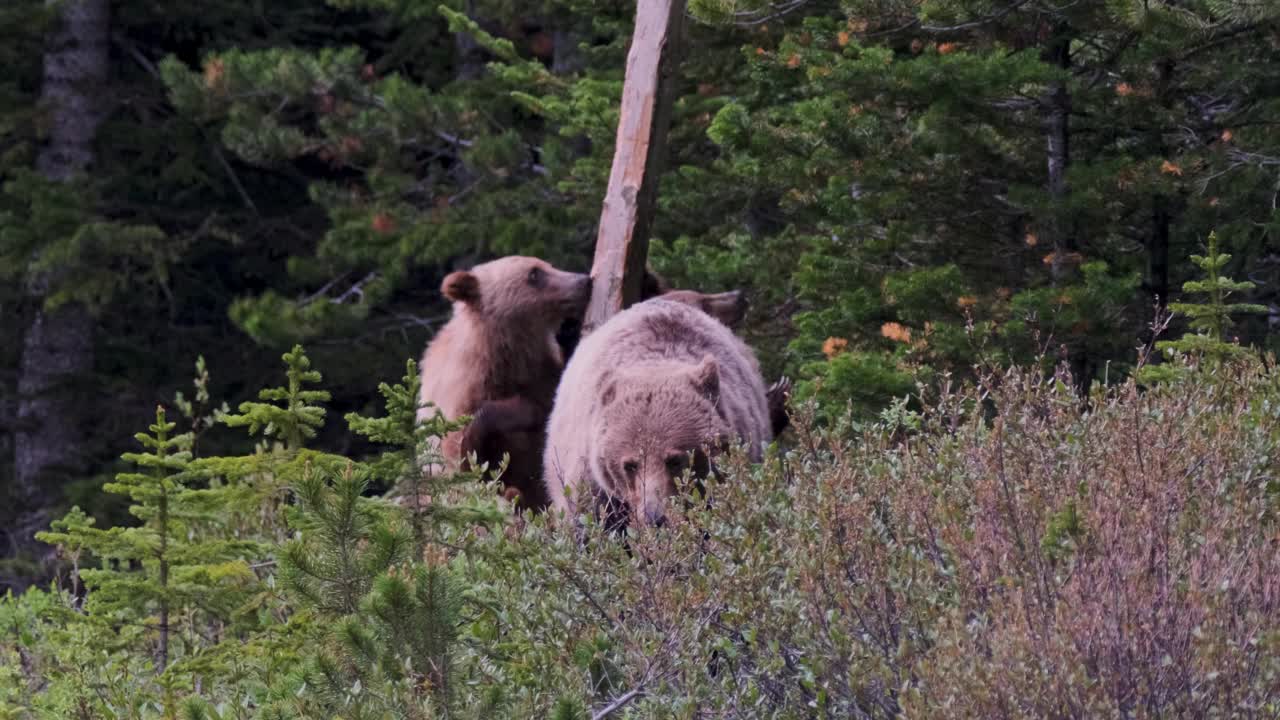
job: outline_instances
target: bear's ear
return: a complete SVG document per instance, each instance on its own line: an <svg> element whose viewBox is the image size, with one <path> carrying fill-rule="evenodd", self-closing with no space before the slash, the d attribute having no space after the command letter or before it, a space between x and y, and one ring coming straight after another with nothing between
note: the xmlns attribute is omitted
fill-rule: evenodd
<svg viewBox="0 0 1280 720"><path fill-rule="evenodd" d="M447 276L444 280L441 287L442 294L451 301L460 302L473 302L479 299L480 295L479 279L472 273L467 271L456 271Z"/></svg>
<svg viewBox="0 0 1280 720"><path fill-rule="evenodd" d="M601 375L599 386L601 390L599 398L600 407L606 407L612 403L616 397L617 391L617 381L612 371L607 370Z"/></svg>
<svg viewBox="0 0 1280 720"><path fill-rule="evenodd" d="M701 361L694 369L691 374L691 380L694 387L702 395L713 402L717 402L719 398L720 381L718 364L713 354L706 354Z"/></svg>

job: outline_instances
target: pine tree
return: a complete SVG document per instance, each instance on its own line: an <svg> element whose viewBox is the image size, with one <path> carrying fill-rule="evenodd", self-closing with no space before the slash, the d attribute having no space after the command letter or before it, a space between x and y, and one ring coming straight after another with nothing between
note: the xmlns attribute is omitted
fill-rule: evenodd
<svg viewBox="0 0 1280 720"><path fill-rule="evenodd" d="M322 374L311 368L311 362L300 345L281 355L285 365L286 385L259 390L260 401L244 401L238 407L238 413L219 414L218 419L225 426L246 428L250 435L260 437L251 454L211 457L196 462L197 469L215 486L224 489L223 501L230 525L252 533L274 533L282 540L285 529L280 521L290 494L313 465L327 472L336 472L349 462L346 458L307 447L307 442L316 436L327 413L323 403L330 399L330 392L312 388L322 380Z"/></svg>
<svg viewBox="0 0 1280 720"><path fill-rule="evenodd" d="M728 214L718 235L678 239L673 247L683 265L765 291L770 307L782 308L779 335L795 334L786 352L802 379L797 392L875 410L913 378L944 370L963 373L975 364L1069 360L1078 383L1087 384L1107 361L1114 379L1132 366L1132 340L1142 334L1150 304L1140 292L1164 302L1182 267L1168 260L1216 222L1231 222L1233 244L1256 247L1272 211L1245 187L1259 158L1237 146L1270 147L1273 141L1249 130L1278 101L1256 62L1277 52L1243 3L1222 3L1238 13L1196 2L1185 8L1122 2L1054 7L955 0L918 8L882 3L849 3L836 12L806 5L778 15L769 3L695 3L693 10L712 22L755 24L755 37L741 52L752 80L718 111L708 133L722 151L709 171L689 172L710 188L719 174L735 182L720 194L749 209ZM778 280L778 266L793 267L786 282ZM689 202L707 202L695 190Z"/></svg>
<svg viewBox="0 0 1280 720"><path fill-rule="evenodd" d="M1226 362L1252 357L1254 351L1235 342L1228 334L1233 324L1232 316L1243 314L1265 314L1269 309L1259 304L1227 302L1231 295L1251 290L1256 286L1251 281L1236 281L1222 274L1232 255L1219 252L1219 240L1216 232L1210 232L1205 255L1191 255L1191 261L1203 271L1206 279L1188 281L1183 284L1183 292L1206 295L1203 302L1171 302L1169 308L1174 314L1186 316L1192 331L1175 340L1157 341L1155 348L1172 359L1192 360L1198 365L1214 367ZM1143 383L1153 383L1177 379L1186 375L1187 365L1174 363L1144 366L1138 376Z"/></svg>
<svg viewBox="0 0 1280 720"><path fill-rule="evenodd" d="M259 341L276 344L332 333L353 333L391 307L409 316L419 310L405 302L413 280L412 266L439 266L459 257L526 252L562 262L567 256L558 204L543 202L549 190L544 169L521 134L525 115L511 99L493 91L489 77L453 78L445 71L448 29L434 2L414 2L390 7L376 1L343 4L380 13L389 33L399 38L392 46L287 48L209 53L198 71L171 57L161 67L174 104L185 114L217 127L227 146L242 161L262 168L318 163L308 188L312 203L327 210L330 228L314 247L293 257L290 270L298 288L309 288L298 301L276 289L239 300L231 311L238 324ZM587 245L578 243L570 255L582 256Z"/></svg>
<svg viewBox="0 0 1280 720"><path fill-rule="evenodd" d="M420 380L416 362L409 360L401 383L394 385L380 382L378 390L385 400L386 416L378 418L368 418L351 412L345 417L352 432L388 447L375 459L365 462L369 478L393 489L389 495L396 498L409 512L416 553L419 557L430 542L443 540L448 530L500 523L504 517L491 500L478 502L474 495L474 486L481 476L478 469L434 473L424 472L423 468L444 466L439 453L439 443L430 441L465 427L469 418L448 420L438 410L425 420L417 420Z"/></svg>
<svg viewBox="0 0 1280 720"><path fill-rule="evenodd" d="M326 614L339 617L355 613L377 576L405 557L412 545L406 534L389 523L385 512L379 513L363 497L368 481L350 465L338 476L331 479L322 472L305 472L296 489L299 504L290 509L291 526L303 536L285 545L282 555L282 578L288 589L308 605Z"/></svg>
<svg viewBox="0 0 1280 720"><path fill-rule="evenodd" d="M218 504L209 494L190 486L196 475L191 468L190 433L171 435L176 424L167 420L164 408L159 407L149 433L135 436L147 451L126 454L124 459L139 466L140 472L122 473L103 490L127 496L132 502L130 509L141 525L97 530L92 519L76 508L38 538L76 554L90 553L104 564L99 568L79 568L78 575L90 593L85 608L89 620L105 631L119 623L139 623L153 632L154 668L162 692L165 717L177 717L177 694L184 671L177 661L195 653L201 642L191 642L206 623L228 620L258 582L248 563L264 550L257 542L203 536L192 529L212 520Z"/></svg>
<svg viewBox="0 0 1280 720"><path fill-rule="evenodd" d="M460 622L462 582L444 548L463 549L463 538L478 524L499 525L506 519L489 490L475 488L475 473L423 477L418 462L428 437L437 437L457 427L437 414L433 422L416 423L419 374L410 360L402 384L378 386L386 401L386 416L368 419L353 413L346 417L352 431L391 447L367 465L350 463L337 473L309 465L296 487L298 504L290 509L290 524L299 537L285 545L280 557L281 577L287 590L328 629L324 649L277 691L269 712L280 718L345 713L352 718L380 718L389 713L411 717L451 717L455 650ZM407 513L365 496L372 478L390 479L408 487L412 499L429 502L409 505ZM494 703L468 709L468 716L484 717Z"/></svg>

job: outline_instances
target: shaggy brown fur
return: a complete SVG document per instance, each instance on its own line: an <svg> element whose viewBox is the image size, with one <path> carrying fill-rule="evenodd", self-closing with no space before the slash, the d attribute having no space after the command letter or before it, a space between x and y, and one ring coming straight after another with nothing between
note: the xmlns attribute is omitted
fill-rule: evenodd
<svg viewBox="0 0 1280 720"><path fill-rule="evenodd" d="M436 407L447 419L476 414L486 402L517 397L545 419L565 360L554 335L566 318L580 316L590 295L589 276L562 271L537 258L510 256L482 264L471 269L450 274L442 283L442 293L454 303L453 317L426 348L421 364L420 420L433 415ZM439 450L447 467L461 464L463 431L447 435ZM537 476L520 478L512 474L504 482L539 494Z"/></svg>
<svg viewBox="0 0 1280 720"><path fill-rule="evenodd" d="M541 477L541 464L548 411L521 397L510 397L486 402L476 411L461 437L461 451L464 458L474 452L478 462L487 465L492 473L501 466L505 455L508 464L502 475L505 496L520 506L538 511L545 509L549 503Z"/></svg>
<svg viewBox="0 0 1280 720"><path fill-rule="evenodd" d="M674 289L663 277L646 267L640 298L640 302L659 296L697 307L731 328L736 326L744 319L748 306L747 299L741 291L731 291L713 294L707 294L691 290ZM561 328L557 338L566 359L571 357L580 339L580 321L576 318L570 318Z"/></svg>
<svg viewBox="0 0 1280 720"><path fill-rule="evenodd" d="M683 303L697 308L731 328L740 323L744 317L747 309L747 302L741 291L732 291L715 294L706 294L691 290L672 290L657 296L665 300Z"/></svg>
<svg viewBox="0 0 1280 720"><path fill-rule="evenodd" d="M542 474L555 509L571 515L590 497L600 506L624 501L637 522L662 525L666 518L666 503L686 468L703 477L711 465L702 449L714 451L728 441L742 440L756 459L772 436L765 388L754 355L726 326L688 305L659 297L636 305L609 320L581 343L565 370L549 422Z"/></svg>

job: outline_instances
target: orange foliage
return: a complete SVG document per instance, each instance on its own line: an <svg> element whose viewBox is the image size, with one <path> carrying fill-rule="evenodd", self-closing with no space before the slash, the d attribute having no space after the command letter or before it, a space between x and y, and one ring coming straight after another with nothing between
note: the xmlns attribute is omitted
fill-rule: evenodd
<svg viewBox="0 0 1280 720"><path fill-rule="evenodd" d="M371 224L372 228L377 232L381 234L388 234L392 232L396 229L396 224L393 218L384 213L376 213L372 219Z"/></svg>
<svg viewBox="0 0 1280 720"><path fill-rule="evenodd" d="M828 337L822 347L822 351L827 358L831 359L842 352L846 350L848 344L848 340L844 338L834 337Z"/></svg>
<svg viewBox="0 0 1280 720"><path fill-rule="evenodd" d="M883 337L899 342L909 343L911 339L911 333L910 329L896 322L887 322L882 325L880 332Z"/></svg>

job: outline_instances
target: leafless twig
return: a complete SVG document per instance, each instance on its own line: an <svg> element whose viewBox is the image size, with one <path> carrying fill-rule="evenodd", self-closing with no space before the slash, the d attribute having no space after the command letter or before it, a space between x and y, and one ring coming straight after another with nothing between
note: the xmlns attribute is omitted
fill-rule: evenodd
<svg viewBox="0 0 1280 720"><path fill-rule="evenodd" d="M612 703L592 716L592 720L600 720L623 708L632 701L643 694L643 690L640 686L620 696Z"/></svg>

